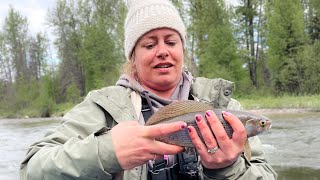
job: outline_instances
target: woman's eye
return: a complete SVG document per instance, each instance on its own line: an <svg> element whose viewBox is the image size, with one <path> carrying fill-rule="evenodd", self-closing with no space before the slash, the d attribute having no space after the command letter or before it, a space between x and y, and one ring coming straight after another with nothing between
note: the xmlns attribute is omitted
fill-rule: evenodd
<svg viewBox="0 0 320 180"><path fill-rule="evenodd" d="M147 49L151 49L156 45L154 44L146 44L145 47Z"/></svg>
<svg viewBox="0 0 320 180"><path fill-rule="evenodd" d="M176 42L174 41L169 41L166 43L170 46L175 46L176 44Z"/></svg>

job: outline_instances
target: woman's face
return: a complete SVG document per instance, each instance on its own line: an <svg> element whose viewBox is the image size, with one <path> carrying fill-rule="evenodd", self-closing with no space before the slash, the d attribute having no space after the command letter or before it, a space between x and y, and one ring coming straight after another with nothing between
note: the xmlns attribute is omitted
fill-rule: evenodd
<svg viewBox="0 0 320 180"><path fill-rule="evenodd" d="M135 47L133 56L134 60L134 65L136 68L137 73L137 77L139 81L143 87L149 90L156 91L165 91L174 90L180 80L182 76L182 70L184 53L183 46L181 39L179 35L176 31L166 28L159 28L151 31L142 36L138 41Z"/></svg>

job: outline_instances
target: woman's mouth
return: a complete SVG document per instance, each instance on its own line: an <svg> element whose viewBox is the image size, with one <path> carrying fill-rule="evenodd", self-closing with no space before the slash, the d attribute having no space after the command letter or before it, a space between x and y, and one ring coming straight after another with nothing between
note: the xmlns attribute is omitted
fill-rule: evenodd
<svg viewBox="0 0 320 180"><path fill-rule="evenodd" d="M159 64L154 67L155 68L169 68L173 66L172 64Z"/></svg>

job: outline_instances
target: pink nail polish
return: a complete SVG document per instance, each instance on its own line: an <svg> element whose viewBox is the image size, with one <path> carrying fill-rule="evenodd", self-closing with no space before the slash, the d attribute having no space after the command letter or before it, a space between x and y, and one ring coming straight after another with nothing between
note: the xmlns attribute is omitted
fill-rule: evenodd
<svg viewBox="0 0 320 180"><path fill-rule="evenodd" d="M200 117L202 116L198 114L197 116L196 114L196 118L197 122L200 122L202 117Z"/></svg>
<svg viewBox="0 0 320 180"><path fill-rule="evenodd" d="M212 116L212 112L210 111L206 111L206 113L207 117L211 117Z"/></svg>
<svg viewBox="0 0 320 180"><path fill-rule="evenodd" d="M185 123L184 125L183 123L181 126L181 129L185 129L186 127Z"/></svg>
<svg viewBox="0 0 320 180"><path fill-rule="evenodd" d="M226 116L230 116L231 114L229 112L225 111L223 111L223 114Z"/></svg>
<svg viewBox="0 0 320 180"><path fill-rule="evenodd" d="M187 127L189 128L187 128L189 133L191 132L191 128Z"/></svg>

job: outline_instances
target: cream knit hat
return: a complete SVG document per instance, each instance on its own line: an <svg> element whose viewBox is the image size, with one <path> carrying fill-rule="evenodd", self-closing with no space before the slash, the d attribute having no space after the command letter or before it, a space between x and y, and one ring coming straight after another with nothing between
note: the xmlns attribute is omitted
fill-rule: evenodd
<svg viewBox="0 0 320 180"><path fill-rule="evenodd" d="M139 38L148 32L154 29L165 27L175 30L179 33L183 43L185 46L186 40L186 29L184 24L177 10L173 4L168 0L127 0L128 11L125 23L125 54L128 61L132 54L133 49Z"/></svg>

